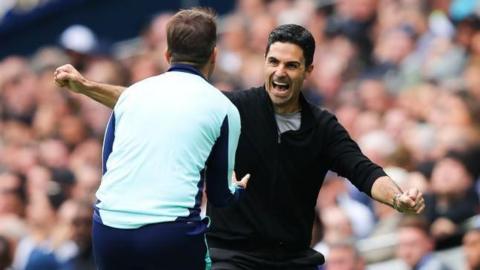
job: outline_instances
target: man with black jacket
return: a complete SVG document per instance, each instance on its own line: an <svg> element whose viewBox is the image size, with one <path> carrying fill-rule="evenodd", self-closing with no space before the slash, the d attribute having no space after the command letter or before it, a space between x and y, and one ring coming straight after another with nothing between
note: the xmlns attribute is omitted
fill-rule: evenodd
<svg viewBox="0 0 480 270"><path fill-rule="evenodd" d="M226 94L239 110L242 123L241 134L237 150L235 171L238 175L251 174L250 184L243 200L224 209L208 206L207 214L211 217L212 223L207 238L214 269L313 269L324 262L324 257L309 247L313 222L316 199L326 173L329 169L347 178L359 189L376 200L389 205L402 212L419 213L424 209L423 195L416 189L402 191L380 168L363 155L357 145L332 114L308 103L301 93L303 81L311 72L315 43L311 33L301 26L291 24L278 26L270 33L265 58L265 84L261 87ZM113 106L123 90L123 87L107 85L87 80L72 68L63 71L70 89L91 97L104 104Z"/></svg>

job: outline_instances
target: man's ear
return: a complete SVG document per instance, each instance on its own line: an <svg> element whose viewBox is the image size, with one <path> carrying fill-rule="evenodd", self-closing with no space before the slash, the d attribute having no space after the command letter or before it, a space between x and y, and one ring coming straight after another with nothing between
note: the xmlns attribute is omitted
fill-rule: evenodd
<svg viewBox="0 0 480 270"><path fill-rule="evenodd" d="M307 68L306 66L306 71L305 78L309 77L312 72L314 67L312 63L311 66L310 64Z"/></svg>
<svg viewBox="0 0 480 270"><path fill-rule="evenodd" d="M168 64L171 64L171 56L172 56L170 51L167 49L169 48L165 49L164 55L165 59Z"/></svg>
<svg viewBox="0 0 480 270"><path fill-rule="evenodd" d="M210 61L213 65L214 64L216 63L216 59L218 50L217 47L214 47L214 48L210 56Z"/></svg>
<svg viewBox="0 0 480 270"><path fill-rule="evenodd" d="M310 65L306 68L306 72L309 74L313 71L314 67L314 65L312 64Z"/></svg>

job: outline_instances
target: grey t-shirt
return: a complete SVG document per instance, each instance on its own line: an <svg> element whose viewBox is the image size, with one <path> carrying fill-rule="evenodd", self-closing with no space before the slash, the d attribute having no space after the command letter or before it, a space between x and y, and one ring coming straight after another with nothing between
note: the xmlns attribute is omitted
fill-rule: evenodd
<svg viewBox="0 0 480 270"><path fill-rule="evenodd" d="M284 133L284 132L292 130L297 130L300 128L301 122L301 113L299 110L299 112L280 114L276 113L275 116L277 124L278 130L278 134Z"/></svg>

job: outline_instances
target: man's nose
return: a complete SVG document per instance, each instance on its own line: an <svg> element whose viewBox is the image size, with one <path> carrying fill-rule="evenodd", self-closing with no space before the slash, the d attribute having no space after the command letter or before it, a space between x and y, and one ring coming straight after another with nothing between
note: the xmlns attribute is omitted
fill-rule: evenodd
<svg viewBox="0 0 480 270"><path fill-rule="evenodd" d="M284 65L278 65L275 70L275 74L277 77L281 77L286 76L286 70Z"/></svg>

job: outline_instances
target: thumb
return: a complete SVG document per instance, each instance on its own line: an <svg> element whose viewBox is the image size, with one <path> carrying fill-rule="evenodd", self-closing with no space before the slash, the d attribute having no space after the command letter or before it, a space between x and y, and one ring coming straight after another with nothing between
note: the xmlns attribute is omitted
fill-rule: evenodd
<svg viewBox="0 0 480 270"><path fill-rule="evenodd" d="M250 178L250 174L246 174L238 183L241 187L246 188L248 184L248 182Z"/></svg>

